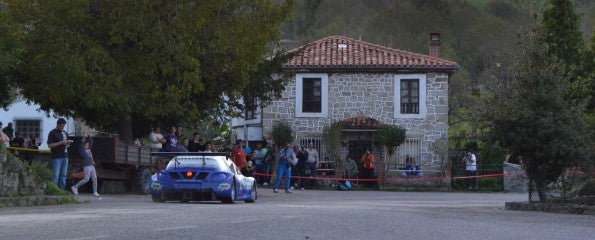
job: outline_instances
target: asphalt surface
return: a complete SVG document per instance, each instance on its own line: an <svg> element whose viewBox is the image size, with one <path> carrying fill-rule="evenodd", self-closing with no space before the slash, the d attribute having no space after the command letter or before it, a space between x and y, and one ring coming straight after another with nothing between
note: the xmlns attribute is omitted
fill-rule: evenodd
<svg viewBox="0 0 595 240"><path fill-rule="evenodd" d="M222 204L218 202L164 203L153 203L149 196L133 195L105 195L99 199L83 193L76 198L83 203L72 205L13 208L0 208L0 239L226 239L474 239L592 239L595 234L595 217L587 215L513 211L504 210L504 203L510 201L527 201L527 194L409 192L297 190L292 193L272 193L271 189L259 189L259 199L254 203Z"/></svg>

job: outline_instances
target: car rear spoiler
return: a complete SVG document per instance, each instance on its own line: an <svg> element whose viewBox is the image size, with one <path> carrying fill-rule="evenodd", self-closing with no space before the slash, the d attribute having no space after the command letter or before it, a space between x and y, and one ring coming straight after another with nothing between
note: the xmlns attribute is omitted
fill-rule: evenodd
<svg viewBox="0 0 595 240"><path fill-rule="evenodd" d="M224 152L151 152L151 156L169 157L182 156L228 156L228 153Z"/></svg>

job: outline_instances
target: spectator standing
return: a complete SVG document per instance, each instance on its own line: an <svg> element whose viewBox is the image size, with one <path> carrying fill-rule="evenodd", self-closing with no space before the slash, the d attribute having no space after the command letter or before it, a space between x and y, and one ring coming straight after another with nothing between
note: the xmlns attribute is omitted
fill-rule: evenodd
<svg viewBox="0 0 595 240"><path fill-rule="evenodd" d="M317 172L317 166L319 162L319 156L318 152L315 147L314 149L314 143L310 142L307 149L306 150L308 154L308 158L305 164L304 165L304 171L308 171L309 169L310 175L310 176L315 177ZM315 185L316 180L312 179L309 185L313 186L314 185Z"/></svg>
<svg viewBox="0 0 595 240"><path fill-rule="evenodd" d="M40 143L39 143L35 134L30 134L28 138L25 141L24 148L37 150L39 147ZM27 160L30 165L35 157L35 153L31 151L26 151L23 155L24 159Z"/></svg>
<svg viewBox="0 0 595 240"><path fill-rule="evenodd" d="M357 177L358 175L358 168L356 162L347 154L346 159L345 157L345 162L343 162L344 170L344 178L351 179L349 178Z"/></svg>
<svg viewBox="0 0 595 240"><path fill-rule="evenodd" d="M14 135L16 136L11 140L10 139L9 145L10 147L23 148L24 148L25 143L25 139L22 137L20 132L18 131L16 131ZM23 152L19 150L16 150L12 153L16 156L21 156Z"/></svg>
<svg viewBox="0 0 595 240"><path fill-rule="evenodd" d="M9 122L6 127L5 126L2 130L9 138L11 141L14 137L14 130L12 124L12 122Z"/></svg>
<svg viewBox="0 0 595 240"><path fill-rule="evenodd" d="M10 143L10 146L15 147L24 148L25 146L25 140L22 136L20 132L16 131L18 132L15 132L15 136Z"/></svg>
<svg viewBox="0 0 595 240"><path fill-rule="evenodd" d="M40 144L42 143L38 142L37 136L34 134L30 134L28 139L25 142L25 148L32 149L38 149Z"/></svg>
<svg viewBox="0 0 595 240"><path fill-rule="evenodd" d="M272 166L273 162L276 158L275 153L276 149L274 145L273 145L269 148L265 145L263 149L267 149L266 152L265 156L263 158L263 175L264 173L263 180L263 186L267 186L269 183L271 178L270 173L271 175Z"/></svg>
<svg viewBox="0 0 595 240"><path fill-rule="evenodd" d="M183 129L182 127L177 127L175 133L175 134L177 138L178 139L182 139L184 138Z"/></svg>
<svg viewBox="0 0 595 240"><path fill-rule="evenodd" d="M263 162L264 158L267 153L267 149L263 147L262 143L258 143L256 148L253 152L255 155L254 159L255 169L256 174L257 172L256 179L258 184L262 185L263 183L264 176L260 174L264 174L264 167Z"/></svg>
<svg viewBox="0 0 595 240"><path fill-rule="evenodd" d="M139 136L135 137L134 143L133 143L135 147L139 147L139 149L142 145L142 143L139 137L137 137Z"/></svg>
<svg viewBox="0 0 595 240"><path fill-rule="evenodd" d="M246 176L252 177L255 169L254 158L255 160L256 156L254 152L251 153L251 154L247 156L246 160L246 164L247 174Z"/></svg>
<svg viewBox="0 0 595 240"><path fill-rule="evenodd" d="M302 146L301 151L299 148L297 151L296 158L298 159L298 163L297 163L293 172L298 177L295 182L296 182L296 188L299 188L298 187L302 190L306 189L304 188L306 181L305 177L310 176L304 172L305 168L304 169L305 164L308 159L308 153L306 150L306 146Z"/></svg>
<svg viewBox="0 0 595 240"><path fill-rule="evenodd" d="M241 145L238 140L238 142L233 146L232 153L232 160L240 170L243 175L246 176L248 175L248 171L246 161L247 154L241 149Z"/></svg>
<svg viewBox="0 0 595 240"><path fill-rule="evenodd" d="M375 158L374 154L369 151L371 150L367 150L363 155L361 159L362 159L363 165L363 175L365 183L364 186L368 187L372 187L376 185L375 176L374 178L375 162Z"/></svg>
<svg viewBox="0 0 595 240"><path fill-rule="evenodd" d="M0 144L5 144L6 147L8 147L10 142L10 138L2 131L0 131ZM0 122L0 128L2 128L2 122Z"/></svg>
<svg viewBox="0 0 595 240"><path fill-rule="evenodd" d="M79 151L80 155L83 160L84 178L77 183L71 187L71 192L72 191L74 195L78 195L78 188L87 183L90 178L92 182L93 196L100 197L97 191L97 177L96 170L94 166L95 162L94 161L93 155L91 151L93 144L93 138L87 134L83 139L82 137L79 147Z"/></svg>
<svg viewBox="0 0 595 240"><path fill-rule="evenodd" d="M66 185L66 177L68 165L68 148L73 141L68 139L68 135L64 129L67 121L63 118L59 118L57 122L56 128L49 132L47 142L48 146L51 150L52 166L52 174L51 181L55 184L61 189L64 190Z"/></svg>
<svg viewBox="0 0 595 240"><path fill-rule="evenodd" d="M468 189L478 189L477 168L477 159L475 154L471 151L469 151L466 155L464 159L465 165L466 165L467 185Z"/></svg>
<svg viewBox="0 0 595 240"><path fill-rule="evenodd" d="M207 143L206 141L206 147L204 151L205 152L210 153L215 152L215 149L213 145L209 140Z"/></svg>
<svg viewBox="0 0 595 240"><path fill-rule="evenodd" d="M172 126L170 129L170 131L167 135L165 139L166 139L165 145L163 146L163 150L166 152L177 152L178 150L178 138L177 131L176 127Z"/></svg>
<svg viewBox="0 0 595 240"><path fill-rule="evenodd" d="M285 175L285 192L287 193L291 193L290 187L291 177L291 171L290 160L293 156L292 149L291 151L291 146L288 142L280 152L280 156L278 161L277 174L277 175L273 191L278 194L279 190L278 189L283 175Z"/></svg>
<svg viewBox="0 0 595 240"><path fill-rule="evenodd" d="M178 147L178 151L181 152L188 152L189 140L187 138L183 138L180 145Z"/></svg>
<svg viewBox="0 0 595 240"><path fill-rule="evenodd" d="M244 140L240 140L241 142L241 149L243 149L246 154L246 155L250 155L252 153L252 149L248 146L246 141Z"/></svg>
<svg viewBox="0 0 595 240"><path fill-rule="evenodd" d="M193 137L189 142L188 147L188 151L191 152L195 152L204 151L203 149L204 147L203 140L198 132L194 132Z"/></svg>
<svg viewBox="0 0 595 240"><path fill-rule="evenodd" d="M163 143L167 142L166 141L166 140L159 130L162 129L158 126L155 126L149 136L150 142L150 147L152 152L155 152L162 151L163 147Z"/></svg>

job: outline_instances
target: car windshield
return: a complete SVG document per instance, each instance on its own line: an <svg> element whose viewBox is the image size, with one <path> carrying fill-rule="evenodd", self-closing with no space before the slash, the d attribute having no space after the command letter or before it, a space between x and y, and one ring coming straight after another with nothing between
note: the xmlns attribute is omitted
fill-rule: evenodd
<svg viewBox="0 0 595 240"><path fill-rule="evenodd" d="M179 168L213 168L219 170L227 170L229 169L226 163L225 157L211 156L177 156L177 162L175 157L167 164L166 170L169 170ZM203 161L204 158L204 163Z"/></svg>

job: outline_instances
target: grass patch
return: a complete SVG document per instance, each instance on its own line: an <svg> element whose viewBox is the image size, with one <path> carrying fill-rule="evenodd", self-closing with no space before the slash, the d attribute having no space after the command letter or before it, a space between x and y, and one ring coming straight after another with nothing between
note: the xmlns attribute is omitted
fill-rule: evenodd
<svg viewBox="0 0 595 240"><path fill-rule="evenodd" d="M51 170L47 167L47 165L39 163L34 161L35 162L31 162L31 163L28 167L32 174L39 180L46 180L51 178L51 174L52 174Z"/></svg>
<svg viewBox="0 0 595 240"><path fill-rule="evenodd" d="M54 196L67 196L71 195L71 193L67 191L60 189L57 185L50 181L47 181L46 184L47 184L46 193L47 195Z"/></svg>

